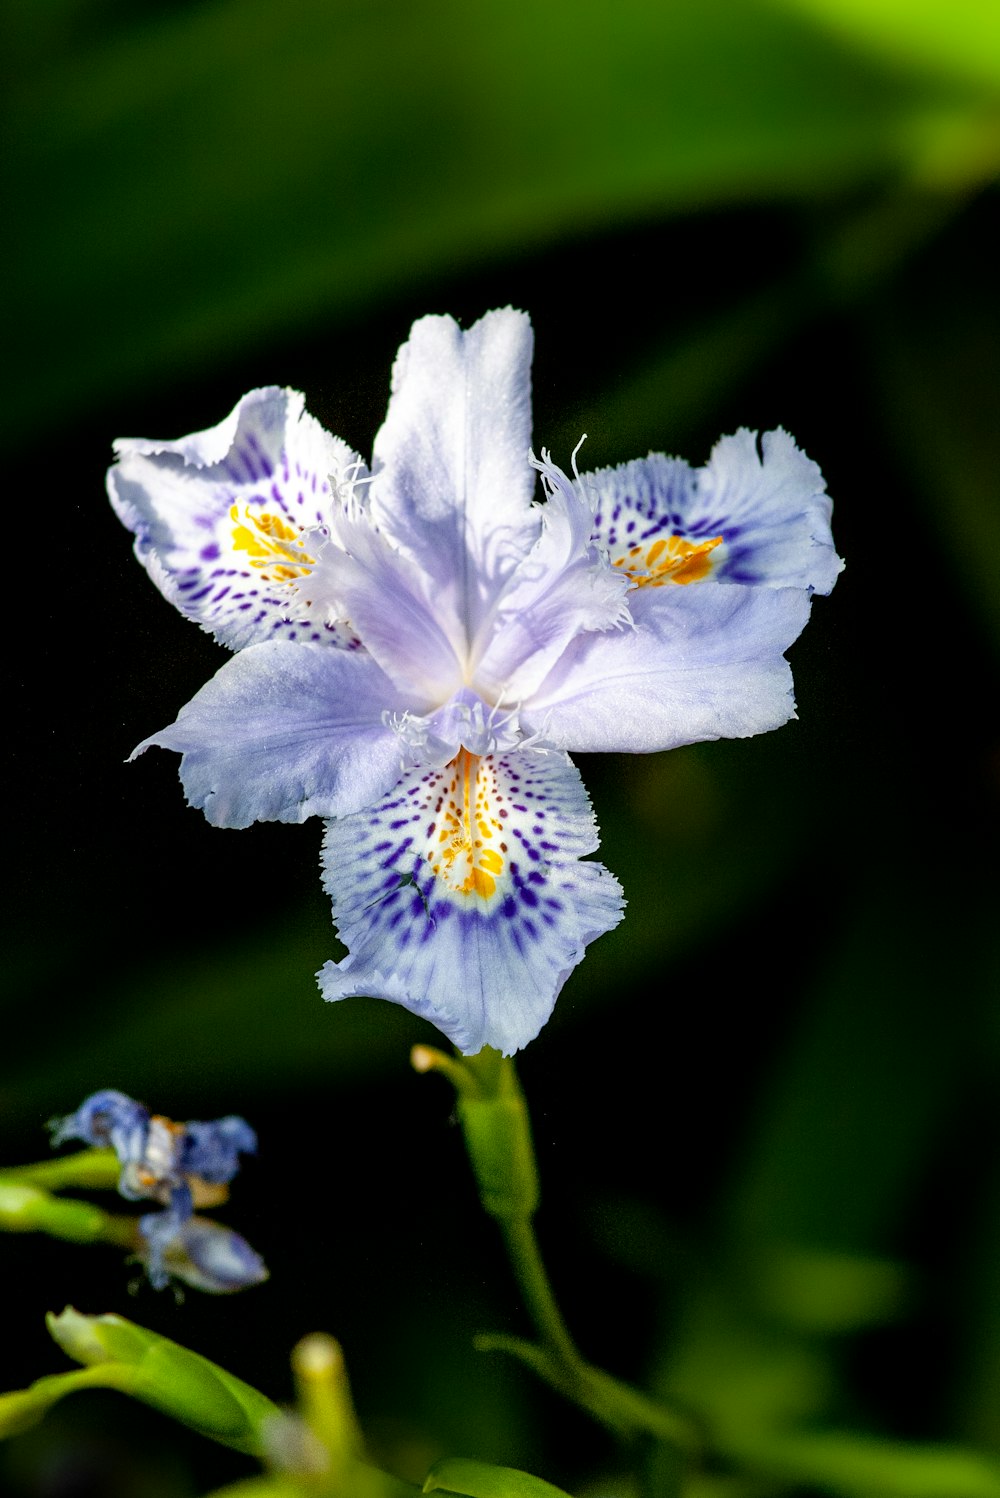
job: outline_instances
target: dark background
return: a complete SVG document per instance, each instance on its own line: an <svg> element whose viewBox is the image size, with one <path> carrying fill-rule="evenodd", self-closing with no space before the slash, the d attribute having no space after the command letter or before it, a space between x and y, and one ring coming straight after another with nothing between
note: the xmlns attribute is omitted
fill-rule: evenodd
<svg viewBox="0 0 1000 1498"><path fill-rule="evenodd" d="M178 1119L243 1112L262 1138L224 1214L268 1259L271 1282L233 1300L136 1292L117 1252L23 1237L3 1241L3 1389L67 1366L44 1332L45 1309L117 1310L196 1348L282 1400L291 1397L288 1350L304 1331L325 1328L344 1341L360 1414L386 1464L418 1481L437 1455L464 1452L536 1471L576 1492L621 1492L629 1457L521 1370L470 1350L476 1329L528 1330L490 1225L480 1217L445 1083L409 1072L408 1047L435 1034L399 1009L370 1000L324 1006L311 975L337 949L318 875L320 824L219 832L185 807L170 754L122 764L136 742L169 720L226 656L152 589L102 494L114 436L174 437L218 422L247 388L273 382L302 389L316 417L365 455L384 414L392 356L417 315L446 310L467 324L493 305L523 306L536 326L535 441L563 464L585 430L584 468L663 449L702 463L721 432L785 425L827 474L846 571L791 653L800 719L772 736L642 758L578 757L602 827L602 858L626 885L627 919L592 949L521 1064L544 1176L540 1233L567 1316L587 1354L622 1375L680 1395L724 1429L852 1428L898 1440L957 1440L1000 1455L1000 1029L996 870L1000 608L998 209L1000 38L992 6L927 4L898 25L892 8L816 0L593 4L128 3L110 0L7 4L4 460L7 510L7 841L0 1094L4 1163L45 1153L44 1121L111 1085ZM82 1394L0 1451L0 1489L20 1495L192 1495L254 1468L113 1395ZM786 1492L885 1493L859 1466L848 1480L791 1475ZM760 1491L718 1479L691 1489L700 1498Z"/></svg>

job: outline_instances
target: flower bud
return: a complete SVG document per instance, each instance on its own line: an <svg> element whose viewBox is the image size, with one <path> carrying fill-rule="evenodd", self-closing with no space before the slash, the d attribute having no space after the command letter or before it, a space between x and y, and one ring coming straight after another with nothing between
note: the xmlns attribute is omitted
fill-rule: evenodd
<svg viewBox="0 0 1000 1498"><path fill-rule="evenodd" d="M46 1320L51 1335L68 1355L89 1368L88 1386L117 1387L205 1435L245 1453L260 1455L264 1451L263 1427L278 1414L276 1406L255 1389L197 1353L116 1315L86 1316L69 1307L59 1316L50 1314Z"/></svg>

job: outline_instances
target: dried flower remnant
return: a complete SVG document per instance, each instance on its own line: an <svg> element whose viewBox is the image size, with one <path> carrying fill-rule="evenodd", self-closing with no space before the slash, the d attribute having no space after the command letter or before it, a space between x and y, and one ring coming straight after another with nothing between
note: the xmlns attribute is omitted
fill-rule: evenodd
<svg viewBox="0 0 1000 1498"><path fill-rule="evenodd" d="M122 1093L108 1088L88 1096L77 1111L51 1124L53 1146L72 1140L115 1150L121 1169L118 1190L127 1200L151 1200L161 1204L164 1210L144 1214L137 1223L140 1239L139 1256L154 1287L163 1288L172 1277L203 1290L224 1294L265 1280L268 1274L262 1260L238 1233L194 1213L195 1207L213 1207L228 1199L228 1185L240 1168L240 1156L257 1152L257 1136L242 1117L230 1116L207 1122L178 1123L161 1115L151 1115L143 1105Z"/></svg>

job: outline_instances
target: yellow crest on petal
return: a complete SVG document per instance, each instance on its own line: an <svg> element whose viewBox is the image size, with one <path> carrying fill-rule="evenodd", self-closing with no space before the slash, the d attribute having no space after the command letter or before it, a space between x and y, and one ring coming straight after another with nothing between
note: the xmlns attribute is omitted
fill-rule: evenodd
<svg viewBox="0 0 1000 1498"><path fill-rule="evenodd" d="M496 892L496 879L504 873L506 847L503 825L498 815L494 777L482 759L463 748L446 768L437 818L436 844L426 856L434 872L454 893L472 894L486 900Z"/></svg>
<svg viewBox="0 0 1000 1498"><path fill-rule="evenodd" d="M703 580L712 570L711 553L723 542L721 535L702 542L691 542L678 535L660 537L647 546L641 544L633 546L625 553L614 558L612 566L624 570L636 587L659 586L667 582L686 584Z"/></svg>
<svg viewBox="0 0 1000 1498"><path fill-rule="evenodd" d="M251 513L249 506L244 506L242 518L235 503L230 510L230 518L235 522L232 533L234 550L247 552L250 564L260 570L264 581L291 581L307 574L315 564L315 559L298 544L301 533L280 516L264 512Z"/></svg>

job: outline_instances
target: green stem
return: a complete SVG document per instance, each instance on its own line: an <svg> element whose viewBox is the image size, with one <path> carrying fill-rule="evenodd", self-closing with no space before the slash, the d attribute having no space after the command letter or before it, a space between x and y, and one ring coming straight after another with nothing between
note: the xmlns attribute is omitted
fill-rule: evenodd
<svg viewBox="0 0 1000 1498"><path fill-rule="evenodd" d="M540 1344L502 1334L479 1334L474 1340L475 1349L484 1352L500 1351L516 1358L603 1424L628 1440L645 1434L676 1449L685 1458L694 1458L700 1450L701 1440L694 1422L684 1415L653 1399L602 1370L581 1361L568 1378L568 1369Z"/></svg>
<svg viewBox="0 0 1000 1498"><path fill-rule="evenodd" d="M569 1371L584 1366L556 1302L543 1262L531 1219L525 1215L500 1219L500 1225L511 1266L529 1312L545 1348Z"/></svg>
<svg viewBox="0 0 1000 1498"><path fill-rule="evenodd" d="M5 1178L24 1181L51 1191L68 1188L87 1189L116 1189L122 1169L113 1150L101 1148L81 1150L69 1155L23 1165L0 1167L0 1173Z"/></svg>
<svg viewBox="0 0 1000 1498"><path fill-rule="evenodd" d="M583 1361L555 1300L532 1223L539 1196L537 1168L526 1105L512 1060L488 1048L474 1057L451 1058L422 1046L413 1057L418 1071L437 1069L450 1078L458 1093L458 1112L484 1209L497 1221L503 1236L510 1264L539 1339L538 1344L510 1337L479 1337L476 1346L513 1353L575 1403L618 1434L633 1438L644 1433L675 1449L683 1460L695 1455L700 1443L694 1426L687 1418Z"/></svg>

